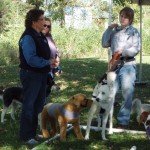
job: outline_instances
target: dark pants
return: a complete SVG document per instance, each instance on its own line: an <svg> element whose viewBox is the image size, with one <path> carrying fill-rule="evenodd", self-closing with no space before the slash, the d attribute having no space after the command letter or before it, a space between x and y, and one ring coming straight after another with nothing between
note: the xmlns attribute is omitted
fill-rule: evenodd
<svg viewBox="0 0 150 150"><path fill-rule="evenodd" d="M36 132L38 125L38 115L42 110L44 105L46 93L47 79L47 73L38 73L21 69L20 72L20 78L23 88L23 101L21 117L20 126L20 139L24 141L28 140L35 137L36 136Z"/></svg>

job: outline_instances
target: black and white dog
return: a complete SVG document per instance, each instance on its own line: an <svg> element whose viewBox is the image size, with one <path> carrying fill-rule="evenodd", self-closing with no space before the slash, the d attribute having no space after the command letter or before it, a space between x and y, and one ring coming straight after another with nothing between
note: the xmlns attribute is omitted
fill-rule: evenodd
<svg viewBox="0 0 150 150"><path fill-rule="evenodd" d="M1 122L2 124L5 120L4 118L7 111L10 105L11 107L12 105L11 113L11 115L10 113L12 119L15 120L15 118L14 113L17 106L19 103L19 105L22 104L23 96L23 91L22 87L9 87L4 89L3 90L1 86L0 93L1 98L3 101L3 109L1 115ZM48 76L47 86L46 97L47 98L49 96L52 91L56 91L60 90L60 87L56 84L55 83L54 79L51 75L50 73Z"/></svg>

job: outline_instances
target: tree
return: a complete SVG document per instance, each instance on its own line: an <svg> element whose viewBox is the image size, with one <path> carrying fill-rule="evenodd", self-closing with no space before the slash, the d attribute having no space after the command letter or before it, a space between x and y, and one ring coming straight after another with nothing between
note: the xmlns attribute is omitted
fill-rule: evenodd
<svg viewBox="0 0 150 150"><path fill-rule="evenodd" d="M44 6L46 10L47 11L49 12L52 19L55 20L59 21L62 28L63 26L64 28L65 22L65 12L66 6L70 6L71 7L75 5L77 1L78 0L46 0L46 2Z"/></svg>
<svg viewBox="0 0 150 150"><path fill-rule="evenodd" d="M14 28L20 26L21 22L23 21L25 12L29 9L33 7L32 6L25 3L23 3L19 0L0 0L0 33L10 31L8 30L12 30L12 26Z"/></svg>
<svg viewBox="0 0 150 150"><path fill-rule="evenodd" d="M35 6L35 8L39 8L39 7L43 6L44 0L26 0L26 2L30 4Z"/></svg>
<svg viewBox="0 0 150 150"><path fill-rule="evenodd" d="M114 0L113 2L118 5L123 6L127 5L126 4L126 3L130 3L131 5L131 0Z"/></svg>

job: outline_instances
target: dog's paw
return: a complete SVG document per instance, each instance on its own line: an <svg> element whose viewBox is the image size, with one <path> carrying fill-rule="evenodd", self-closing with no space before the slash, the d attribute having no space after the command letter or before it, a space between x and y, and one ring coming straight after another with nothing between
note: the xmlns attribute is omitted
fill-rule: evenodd
<svg viewBox="0 0 150 150"><path fill-rule="evenodd" d="M7 119L3 119L2 118L1 123L5 123L3 122L7 121Z"/></svg>
<svg viewBox="0 0 150 150"><path fill-rule="evenodd" d="M46 139L50 137L50 135L48 131L43 131L42 136L43 134L44 139Z"/></svg>
<svg viewBox="0 0 150 150"><path fill-rule="evenodd" d="M84 139L87 140L89 140L89 136L86 135Z"/></svg>
<svg viewBox="0 0 150 150"><path fill-rule="evenodd" d="M111 130L107 133L109 134L113 134L113 131Z"/></svg>
<svg viewBox="0 0 150 150"><path fill-rule="evenodd" d="M86 139L82 136L77 138L79 139L77 140L84 140Z"/></svg>
<svg viewBox="0 0 150 150"><path fill-rule="evenodd" d="M103 141L107 141L109 139L105 138L102 138Z"/></svg>

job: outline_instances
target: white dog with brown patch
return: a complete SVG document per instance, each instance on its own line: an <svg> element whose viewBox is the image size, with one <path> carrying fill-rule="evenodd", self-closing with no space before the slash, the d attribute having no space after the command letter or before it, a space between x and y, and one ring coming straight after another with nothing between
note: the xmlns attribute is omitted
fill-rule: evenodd
<svg viewBox="0 0 150 150"><path fill-rule="evenodd" d="M143 124L145 128L148 140L149 138L150 140L150 104L142 103L140 99L136 98L135 98L132 103L132 108L131 113L136 113L137 115L137 121L139 124Z"/></svg>
<svg viewBox="0 0 150 150"><path fill-rule="evenodd" d="M140 122L140 116L142 113L143 112L150 112L150 104L142 103L140 99L136 98L135 98L132 103L132 106L131 113L136 113L137 115L137 122Z"/></svg>
<svg viewBox="0 0 150 150"><path fill-rule="evenodd" d="M110 120L109 133L112 134L113 132L112 128L113 126L112 120L113 114L113 113L114 95L114 84L116 77L116 73L114 72L109 72L108 71L107 76L105 83L104 82L100 82L95 86L92 97L93 102L89 112L88 115L87 126L85 138L87 140L89 139L90 129L90 127L93 116L97 110L97 114L98 116L101 108L105 110L102 116L102 138L103 140L107 140L105 136L106 124L108 119L109 113L110 115ZM100 117L98 117L98 130L100 130Z"/></svg>

